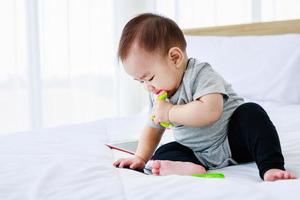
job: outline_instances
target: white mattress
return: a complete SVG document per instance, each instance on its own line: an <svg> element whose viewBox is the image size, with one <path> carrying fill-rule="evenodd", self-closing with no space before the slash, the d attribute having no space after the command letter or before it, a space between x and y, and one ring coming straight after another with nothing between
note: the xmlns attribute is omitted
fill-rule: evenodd
<svg viewBox="0 0 300 200"><path fill-rule="evenodd" d="M31 200L40 200L53 199L57 200L68 199L74 200L79 199L91 200L108 199L197 199L299 199L300 179L293 180L270 182L264 182L260 180L255 163L228 167L217 171L225 174L226 179L204 179L185 176L151 176L124 169L117 169L112 166L113 161L124 154L113 152L102 144L106 142L119 139L137 138L142 128L144 120L144 113L133 117L103 120L84 124L76 124L29 132L0 135L0 199L10 200L14 199ZM286 161L286 167L300 177L300 105L289 105L267 102L262 103L276 126L280 136L283 151Z"/></svg>

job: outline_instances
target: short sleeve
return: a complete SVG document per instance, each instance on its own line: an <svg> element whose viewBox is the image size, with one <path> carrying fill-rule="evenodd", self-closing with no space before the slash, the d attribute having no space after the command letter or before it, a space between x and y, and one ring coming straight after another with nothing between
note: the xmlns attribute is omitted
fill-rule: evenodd
<svg viewBox="0 0 300 200"><path fill-rule="evenodd" d="M223 94L223 96L226 100L228 97L228 95L225 88L225 81L218 73L213 70L211 66L207 63L205 63L205 64L195 75L197 76L193 79L195 80L193 83L192 90L192 94L193 100L197 100L199 98L208 94L214 93L218 93Z"/></svg>
<svg viewBox="0 0 300 200"><path fill-rule="evenodd" d="M155 128L163 129L165 128L161 126L156 124L152 121L153 111L152 112L153 108L154 97L149 93L149 107L147 119L146 124L147 125L150 127Z"/></svg>

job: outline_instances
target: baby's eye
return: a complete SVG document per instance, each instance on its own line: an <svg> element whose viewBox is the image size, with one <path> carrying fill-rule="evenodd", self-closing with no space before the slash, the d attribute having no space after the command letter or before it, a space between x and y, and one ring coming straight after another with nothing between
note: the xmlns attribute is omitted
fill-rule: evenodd
<svg viewBox="0 0 300 200"><path fill-rule="evenodd" d="M152 81L154 77L154 74L153 76L147 81Z"/></svg>

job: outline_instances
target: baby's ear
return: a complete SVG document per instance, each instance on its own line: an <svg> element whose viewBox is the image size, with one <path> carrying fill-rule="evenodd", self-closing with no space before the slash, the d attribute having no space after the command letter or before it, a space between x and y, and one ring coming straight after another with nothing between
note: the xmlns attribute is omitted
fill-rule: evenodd
<svg viewBox="0 0 300 200"><path fill-rule="evenodd" d="M178 67L179 69L180 65L179 63L182 61L183 57L183 52L179 49L181 48L175 47L173 47L169 49L168 56L171 60L173 64L174 64L177 69Z"/></svg>

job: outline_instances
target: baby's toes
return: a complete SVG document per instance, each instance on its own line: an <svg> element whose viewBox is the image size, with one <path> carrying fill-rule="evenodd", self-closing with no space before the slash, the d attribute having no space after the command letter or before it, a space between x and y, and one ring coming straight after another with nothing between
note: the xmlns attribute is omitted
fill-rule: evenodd
<svg viewBox="0 0 300 200"><path fill-rule="evenodd" d="M153 168L152 170L152 174L158 176L159 176L159 169Z"/></svg>
<svg viewBox="0 0 300 200"><path fill-rule="evenodd" d="M284 179L286 175L286 173L285 172L281 172L276 176L280 179Z"/></svg>
<svg viewBox="0 0 300 200"><path fill-rule="evenodd" d="M296 179L296 177L293 173L289 172L288 171L286 176L289 177L286 179Z"/></svg>
<svg viewBox="0 0 300 200"><path fill-rule="evenodd" d="M156 161L153 161L152 165L152 169L159 169L160 167L160 161L158 160L154 160Z"/></svg>
<svg viewBox="0 0 300 200"><path fill-rule="evenodd" d="M291 178L290 174L291 175L290 173L286 172L283 174L283 178L286 179L290 179Z"/></svg>

